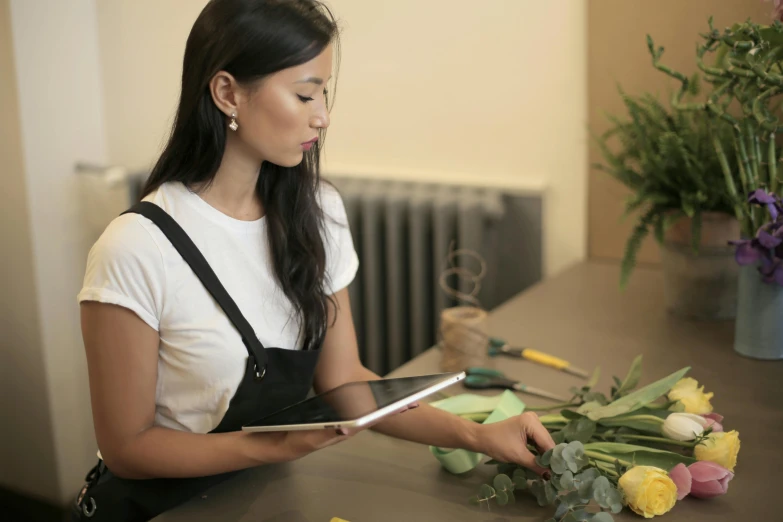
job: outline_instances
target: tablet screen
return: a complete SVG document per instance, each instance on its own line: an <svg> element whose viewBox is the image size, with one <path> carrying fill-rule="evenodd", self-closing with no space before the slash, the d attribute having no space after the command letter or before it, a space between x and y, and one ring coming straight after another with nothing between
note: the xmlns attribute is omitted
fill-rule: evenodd
<svg viewBox="0 0 783 522"><path fill-rule="evenodd" d="M251 423L248 427L254 427L322 423L336 423L355 420L416 393L424 390L459 374L438 374L432 375L387 379L364 382L347 383L323 394L315 396Z"/></svg>

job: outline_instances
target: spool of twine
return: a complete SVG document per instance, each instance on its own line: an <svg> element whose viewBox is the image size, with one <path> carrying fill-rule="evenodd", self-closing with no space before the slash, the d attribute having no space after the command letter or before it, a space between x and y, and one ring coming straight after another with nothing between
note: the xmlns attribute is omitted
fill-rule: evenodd
<svg viewBox="0 0 783 522"><path fill-rule="evenodd" d="M439 342L442 354L441 361L441 371L461 371L470 366L492 366L487 355L489 337L488 332L488 314L481 306L477 296L480 290L480 284L486 272L486 264L478 253L468 250L454 250L453 241L446 262L449 266L441 274L440 285L444 292L459 300L470 304L446 308L441 312L439 334ZM469 281L473 284L473 290L468 294L448 285L447 280L452 274ZM479 273L475 273L463 266L457 266L456 258L461 255L472 256L478 260L480 267Z"/></svg>
<svg viewBox="0 0 783 522"><path fill-rule="evenodd" d="M486 366L488 339L487 312L477 307L469 306L456 306L442 311L440 328L442 337L441 344L442 351L441 370L447 372L461 371L471 366Z"/></svg>

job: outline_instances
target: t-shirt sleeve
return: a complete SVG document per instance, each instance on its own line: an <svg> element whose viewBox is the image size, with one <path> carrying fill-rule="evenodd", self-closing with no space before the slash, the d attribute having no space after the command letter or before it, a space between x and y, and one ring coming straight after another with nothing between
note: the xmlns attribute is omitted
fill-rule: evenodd
<svg viewBox="0 0 783 522"><path fill-rule="evenodd" d="M125 214L113 220L93 246L88 255L83 286L78 295L78 302L95 301L122 306L134 312L144 321L155 330L159 329L162 306L165 269L158 245L140 221L143 217L133 214Z"/></svg>
<svg viewBox="0 0 783 522"><path fill-rule="evenodd" d="M359 260L355 249L344 203L340 194L333 186L322 183L321 194L321 203L324 214L325 226L326 274L325 289L328 294L333 294L349 285L353 280L358 270Z"/></svg>

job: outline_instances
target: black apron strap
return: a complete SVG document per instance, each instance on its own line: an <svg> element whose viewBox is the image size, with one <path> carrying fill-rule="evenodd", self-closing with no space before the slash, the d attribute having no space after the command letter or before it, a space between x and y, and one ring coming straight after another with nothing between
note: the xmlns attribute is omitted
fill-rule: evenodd
<svg viewBox="0 0 783 522"><path fill-rule="evenodd" d="M254 358L256 378L260 379L264 377L268 363L264 347L234 301L222 285L206 260L187 234L175 220L161 208L153 203L146 201L140 201L122 214L137 213L151 220L164 233L219 305L239 332L250 356Z"/></svg>

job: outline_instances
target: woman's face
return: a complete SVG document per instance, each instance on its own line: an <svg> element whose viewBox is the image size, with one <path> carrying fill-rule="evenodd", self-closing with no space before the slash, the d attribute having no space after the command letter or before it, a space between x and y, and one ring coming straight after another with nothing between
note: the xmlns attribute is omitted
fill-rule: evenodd
<svg viewBox="0 0 783 522"><path fill-rule="evenodd" d="M277 72L267 77L243 96L237 108L237 121L239 127L235 134L246 146L262 160L286 167L296 166L302 161L304 152L312 147L320 129L328 127L329 119L325 93L327 83L331 76L332 66L332 46L328 45L321 54L306 63Z"/></svg>

